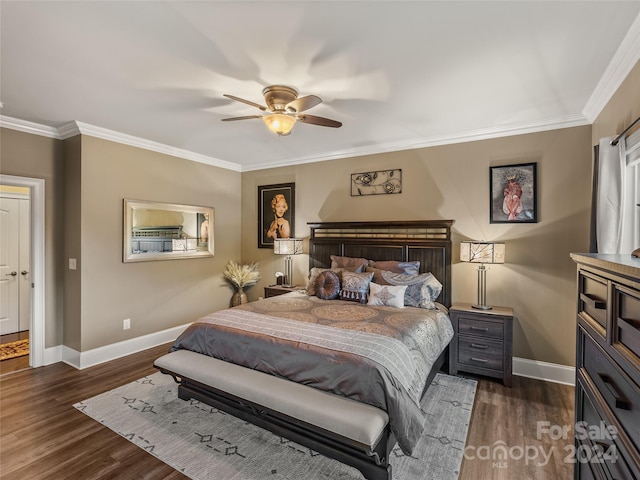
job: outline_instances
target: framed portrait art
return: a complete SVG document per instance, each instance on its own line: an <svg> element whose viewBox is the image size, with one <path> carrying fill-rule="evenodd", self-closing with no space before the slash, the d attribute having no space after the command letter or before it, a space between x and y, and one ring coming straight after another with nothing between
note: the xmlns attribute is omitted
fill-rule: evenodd
<svg viewBox="0 0 640 480"><path fill-rule="evenodd" d="M284 183L274 185L258 186L258 248L274 248L274 239L279 238L294 238L294 221L295 183Z"/></svg>
<svg viewBox="0 0 640 480"><path fill-rule="evenodd" d="M490 223L537 223L538 219L537 198L537 163L527 163L511 165L490 167Z"/></svg>

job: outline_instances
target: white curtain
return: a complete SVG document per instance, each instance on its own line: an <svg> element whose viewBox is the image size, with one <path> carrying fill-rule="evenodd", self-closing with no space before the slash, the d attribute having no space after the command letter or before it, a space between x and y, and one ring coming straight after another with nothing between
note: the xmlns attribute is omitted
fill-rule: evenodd
<svg viewBox="0 0 640 480"><path fill-rule="evenodd" d="M597 197L596 230L598 253L628 254L640 246L640 207L636 206L640 203L640 131L633 135L621 138L617 145L611 145L612 137L600 139Z"/></svg>

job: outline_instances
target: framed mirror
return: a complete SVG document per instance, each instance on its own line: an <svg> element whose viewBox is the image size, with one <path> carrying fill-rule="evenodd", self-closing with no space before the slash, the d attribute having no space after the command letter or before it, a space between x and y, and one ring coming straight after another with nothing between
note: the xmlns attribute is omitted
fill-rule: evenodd
<svg viewBox="0 0 640 480"><path fill-rule="evenodd" d="M124 199L123 206L123 262L133 262L180 259L199 257L212 257L214 253L214 209L210 207L181 205L128 199Z"/></svg>

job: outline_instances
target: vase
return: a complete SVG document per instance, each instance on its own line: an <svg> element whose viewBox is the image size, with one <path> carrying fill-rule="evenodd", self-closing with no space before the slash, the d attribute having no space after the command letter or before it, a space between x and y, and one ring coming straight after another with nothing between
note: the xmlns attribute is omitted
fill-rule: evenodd
<svg viewBox="0 0 640 480"><path fill-rule="evenodd" d="M246 293L244 292L242 288L240 288L232 295L231 300L230 306L233 307L243 304L247 303L248 299Z"/></svg>

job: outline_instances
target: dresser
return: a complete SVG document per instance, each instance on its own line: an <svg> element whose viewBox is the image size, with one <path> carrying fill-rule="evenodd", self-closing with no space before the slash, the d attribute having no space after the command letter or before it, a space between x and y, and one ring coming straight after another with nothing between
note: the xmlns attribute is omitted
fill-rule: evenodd
<svg viewBox="0 0 640 480"><path fill-rule="evenodd" d="M512 359L513 313L512 308L495 306L488 310L474 309L471 304L461 303L455 303L449 310L454 332L454 337L449 347L449 374L454 375L461 371L483 375L502 379L504 384L510 387L512 383Z"/></svg>
<svg viewBox="0 0 640 480"><path fill-rule="evenodd" d="M570 254L577 265L577 342L576 346L575 441L575 451L572 459L575 463L575 479L640 479L640 259L626 255Z"/></svg>

